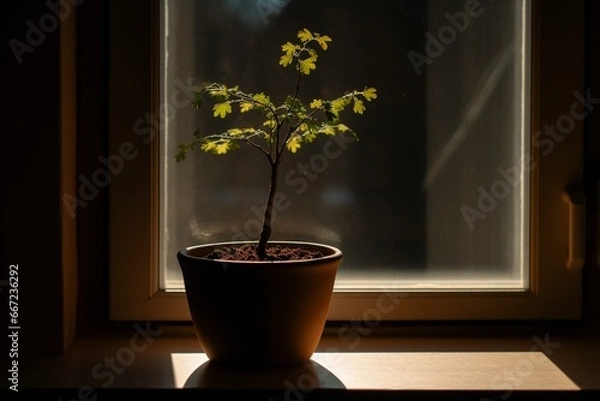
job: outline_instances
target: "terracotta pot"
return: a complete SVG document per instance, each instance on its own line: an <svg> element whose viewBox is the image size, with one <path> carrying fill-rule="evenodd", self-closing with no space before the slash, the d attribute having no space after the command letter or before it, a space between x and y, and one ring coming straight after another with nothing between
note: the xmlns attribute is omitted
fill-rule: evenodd
<svg viewBox="0 0 600 401"><path fill-rule="evenodd" d="M342 258L342 252L333 246L307 242L271 241L271 245L286 245L301 246L320 250L324 257L315 259L282 261L228 261L211 259L204 257L216 247L233 243L219 243L189 247L178 252L177 257L182 271L188 304L194 327L200 343L210 360L218 364L241 367L258 368L292 366L309 361L320 340L327 316L337 270Z"/></svg>

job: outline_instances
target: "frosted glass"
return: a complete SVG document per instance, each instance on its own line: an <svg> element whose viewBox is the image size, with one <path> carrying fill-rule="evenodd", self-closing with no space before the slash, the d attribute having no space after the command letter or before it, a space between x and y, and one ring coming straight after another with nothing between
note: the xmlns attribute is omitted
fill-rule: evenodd
<svg viewBox="0 0 600 401"><path fill-rule="evenodd" d="M183 164L174 161L178 143L187 142L198 127L207 133L241 121L210 118L210 106L200 112L191 106L192 91L211 81L240 85L245 91L270 93L276 101L289 93L293 83L293 70L279 67L280 46L303 27L332 36L330 49L320 56L318 69L305 80L300 96L304 99L333 96L353 88L377 87L379 97L361 117L348 114L346 122L357 132L360 140L323 138L286 157L282 167L280 187L289 202L275 215L273 239L296 239L322 242L339 247L344 254L335 288L340 291L409 290L413 291L526 290L528 273L529 61L530 2L520 1L465 1L379 0L375 1L265 0L163 0L161 8L161 155L161 286L172 291L184 288L175 253L191 244L257 238L260 226L259 221L268 186L268 165L254 148L243 148L225 156L194 152Z"/></svg>

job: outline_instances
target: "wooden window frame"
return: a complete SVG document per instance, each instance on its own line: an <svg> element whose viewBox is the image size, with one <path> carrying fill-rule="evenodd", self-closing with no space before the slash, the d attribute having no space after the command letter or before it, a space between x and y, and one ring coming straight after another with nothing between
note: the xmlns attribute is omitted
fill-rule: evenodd
<svg viewBox="0 0 600 401"><path fill-rule="evenodd" d="M158 50L158 1L111 2L110 17L109 111L110 154L121 157L125 164L121 172L112 178L109 199L109 274L110 320L191 321L184 293L159 290L159 145ZM583 185L584 121L576 121L574 129L545 156L542 146L531 146L532 168L530 175L530 290L523 292L486 292L334 293L330 313L330 321L343 321L357 318L396 321L571 320L580 319L582 311L582 271L576 257L584 243L580 199L576 190ZM535 135L570 111L576 94L585 95L584 62L584 0L564 2L564 7L533 0L531 79L531 132ZM571 193L572 205L565 201L567 188L576 189Z"/></svg>

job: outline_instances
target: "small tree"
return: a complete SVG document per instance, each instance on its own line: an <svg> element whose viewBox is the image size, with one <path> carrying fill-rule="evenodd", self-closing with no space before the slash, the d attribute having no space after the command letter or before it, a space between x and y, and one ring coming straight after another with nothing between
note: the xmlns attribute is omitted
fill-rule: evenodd
<svg viewBox="0 0 600 401"><path fill-rule="evenodd" d="M214 117L223 119L233 112L234 107L239 108L240 113L255 112L261 113L264 118L262 125L255 127L232 127L220 132L205 135L198 130L194 133L192 142L179 145L176 162L184 161L189 152L199 148L204 151L219 155L223 155L239 147L240 143L252 146L264 155L270 166L270 186L264 210L263 225L255 251L260 260L267 259L266 248L272 233L272 218L274 197L277 192L279 168L285 152L295 153L306 143L311 143L320 135L334 135L348 132L356 137L356 133L342 123L341 114L351 103L353 113L362 114L366 110L364 101L376 99L376 88L366 87L362 90L353 90L332 100L314 99L307 106L299 97L303 75L309 75L315 69L319 50L326 51L332 39L328 36L305 29L298 32L299 43L288 42L282 45L283 54L278 62L282 67L294 66L296 73L295 85L291 94L280 104L274 104L266 93L252 93L243 91L237 86L229 87L221 83L211 83L195 93L194 106L199 110L206 95L214 102L212 109Z"/></svg>

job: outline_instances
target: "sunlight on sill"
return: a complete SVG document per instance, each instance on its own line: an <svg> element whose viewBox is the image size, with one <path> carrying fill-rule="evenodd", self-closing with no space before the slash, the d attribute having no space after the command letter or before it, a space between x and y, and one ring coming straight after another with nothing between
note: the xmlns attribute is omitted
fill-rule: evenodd
<svg viewBox="0 0 600 401"><path fill-rule="evenodd" d="M310 362L297 367L273 370L249 371L228 369L213 365L203 353L171 353L171 360L175 386L181 388L281 389L305 392L318 388L332 389L381 390L483 390L498 391L527 390L580 390L578 386L541 352L363 352L349 353L319 352L314 354Z"/></svg>

